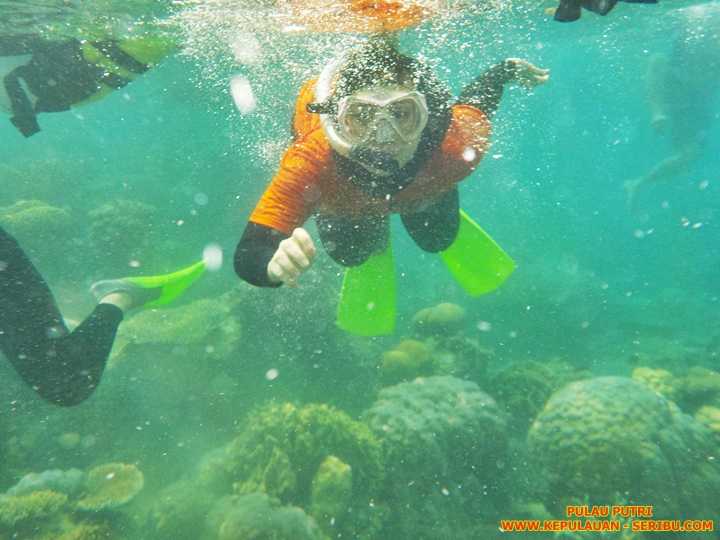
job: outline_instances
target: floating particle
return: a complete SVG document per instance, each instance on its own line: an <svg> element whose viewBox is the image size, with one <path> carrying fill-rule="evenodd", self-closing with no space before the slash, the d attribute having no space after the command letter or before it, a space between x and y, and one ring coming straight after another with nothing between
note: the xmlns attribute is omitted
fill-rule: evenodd
<svg viewBox="0 0 720 540"><path fill-rule="evenodd" d="M477 155L477 153L475 149L470 147L468 147L463 150L462 154L462 158L467 162L471 162L475 160Z"/></svg>
<svg viewBox="0 0 720 540"><path fill-rule="evenodd" d="M249 80L242 76L238 75L232 78L230 82L231 95L238 110L241 114L248 114L252 112L256 109L257 103Z"/></svg>
<svg viewBox="0 0 720 540"><path fill-rule="evenodd" d="M203 206L207 205L209 200L208 196L205 193L199 192L195 194L194 198L194 202L199 205Z"/></svg>
<svg viewBox="0 0 720 540"><path fill-rule="evenodd" d="M247 65L257 64L259 62L261 54L261 44L253 34L249 33L239 33L231 45L232 52L237 63Z"/></svg>
<svg viewBox="0 0 720 540"><path fill-rule="evenodd" d="M223 255L222 248L217 244L213 243L207 245L203 250L203 260L208 270L215 271L221 269L223 262Z"/></svg>
<svg viewBox="0 0 720 540"><path fill-rule="evenodd" d="M492 323L485 321L479 321L477 324L477 329L482 332L487 332L491 331L492 327Z"/></svg>
<svg viewBox="0 0 720 540"><path fill-rule="evenodd" d="M698 188L701 190L705 190L709 185L709 181L705 180L703 180L698 184Z"/></svg>
<svg viewBox="0 0 720 540"><path fill-rule="evenodd" d="M271 381L276 379L279 375L279 371L275 368L271 368L266 372L265 377L267 380Z"/></svg>

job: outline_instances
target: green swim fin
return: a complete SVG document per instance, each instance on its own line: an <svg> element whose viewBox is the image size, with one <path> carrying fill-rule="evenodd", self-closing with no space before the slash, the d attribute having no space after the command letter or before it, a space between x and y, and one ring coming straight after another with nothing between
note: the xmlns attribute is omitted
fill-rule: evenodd
<svg viewBox="0 0 720 540"><path fill-rule="evenodd" d="M160 296L144 305L143 308L153 308L163 306L169 304L179 296L205 272L206 266L204 261L200 261L180 270L167 274L152 276L129 277L123 279L133 285L146 289L161 288Z"/></svg>
<svg viewBox="0 0 720 540"><path fill-rule="evenodd" d="M507 254L479 225L462 210L460 210L460 224L457 236L453 244L440 254L443 261L455 279L470 296L478 296L492 291L499 287L512 273L515 268L515 263Z"/></svg>
<svg viewBox="0 0 720 540"><path fill-rule="evenodd" d="M386 251L373 255L360 266L346 268L339 300L337 318L337 326L350 333L363 336L391 335L394 331L396 318L397 286L394 260L389 238Z"/></svg>

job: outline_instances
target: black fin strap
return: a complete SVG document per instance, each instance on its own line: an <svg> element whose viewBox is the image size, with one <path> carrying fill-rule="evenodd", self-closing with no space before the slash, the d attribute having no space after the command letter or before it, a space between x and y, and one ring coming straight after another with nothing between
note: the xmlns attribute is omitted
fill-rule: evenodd
<svg viewBox="0 0 720 540"><path fill-rule="evenodd" d="M13 115L10 119L13 124L25 137L29 137L40 131L35 112L31 102L21 85L17 74L14 70L4 77L3 82L10 101Z"/></svg>
<svg viewBox="0 0 720 540"><path fill-rule="evenodd" d="M149 70L149 66L135 59L129 54L121 49L117 43L112 41L105 41L101 42L92 42L93 47L97 48L104 55L109 59L118 65L136 74L141 74Z"/></svg>

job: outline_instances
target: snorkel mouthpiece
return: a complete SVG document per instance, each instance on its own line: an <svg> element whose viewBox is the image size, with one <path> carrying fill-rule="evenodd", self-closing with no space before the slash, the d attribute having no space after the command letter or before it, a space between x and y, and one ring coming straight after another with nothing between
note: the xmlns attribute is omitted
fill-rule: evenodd
<svg viewBox="0 0 720 540"><path fill-rule="evenodd" d="M384 175L393 177L399 174L401 168L396 158L387 153L360 145L351 150L348 158L371 169L380 172Z"/></svg>

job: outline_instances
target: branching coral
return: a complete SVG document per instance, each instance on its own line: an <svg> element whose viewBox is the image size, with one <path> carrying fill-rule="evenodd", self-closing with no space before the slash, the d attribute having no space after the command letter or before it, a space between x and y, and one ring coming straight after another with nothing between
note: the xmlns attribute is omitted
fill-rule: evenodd
<svg viewBox="0 0 720 540"><path fill-rule="evenodd" d="M235 489L238 494L262 492L277 498L284 504L296 505L306 509L312 509L313 479L328 474L328 458L333 457L351 468L352 497L347 498L351 502L340 515L334 516L334 528L339 533L353 534L355 538L371 538L379 528L382 515L380 507L373 505L373 499L378 496L383 478L380 444L366 425L352 419L344 412L326 405L308 405L300 407L288 403L280 405L272 404L259 408L246 418L244 431L227 448L227 469L235 480ZM346 486L347 477L338 480Z"/></svg>

